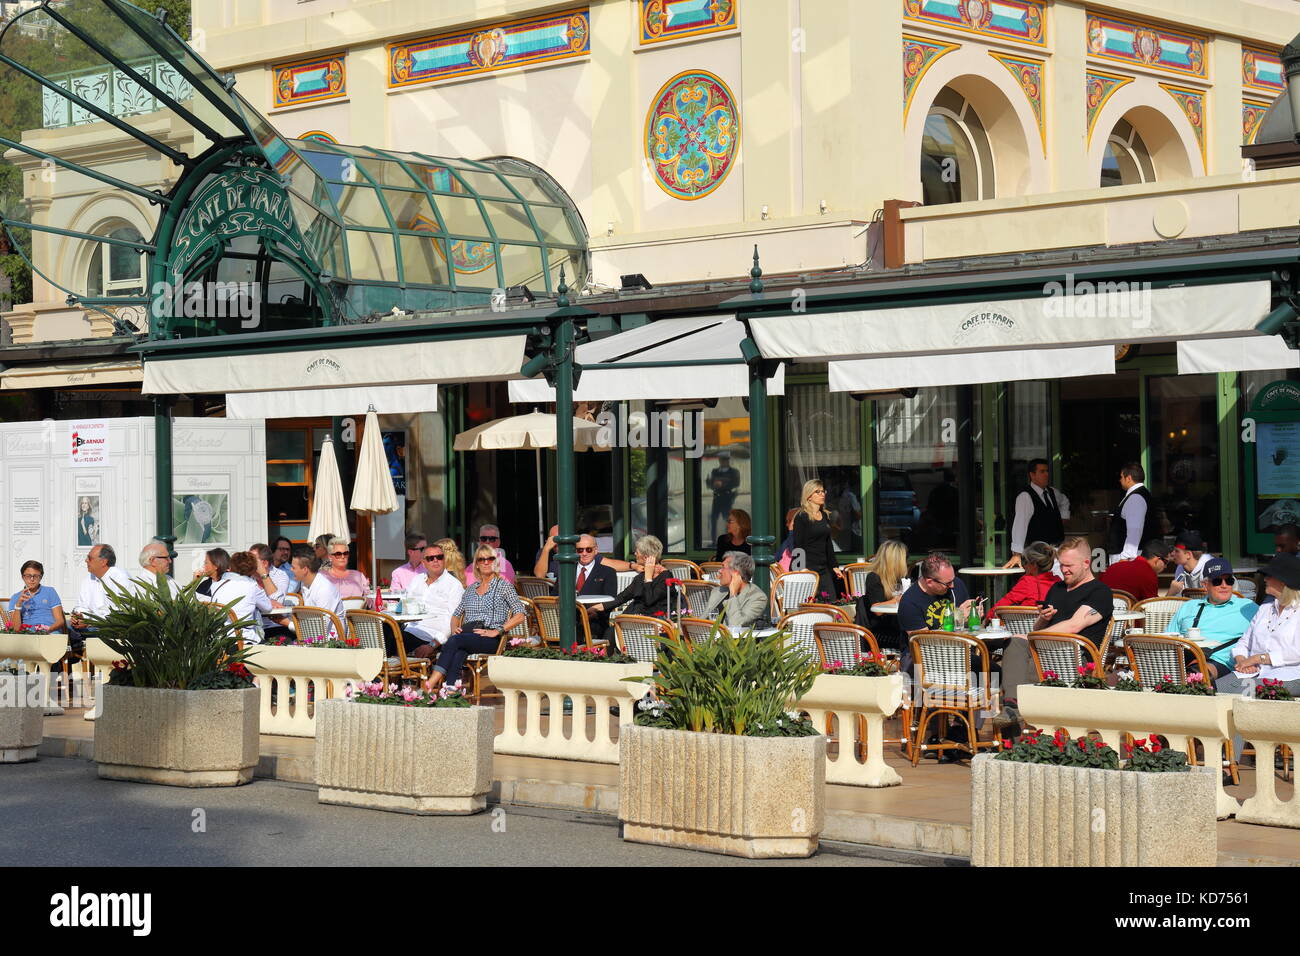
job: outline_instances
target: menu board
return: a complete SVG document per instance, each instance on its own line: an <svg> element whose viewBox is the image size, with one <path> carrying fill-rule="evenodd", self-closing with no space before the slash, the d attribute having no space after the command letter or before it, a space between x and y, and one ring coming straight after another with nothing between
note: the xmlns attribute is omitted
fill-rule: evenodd
<svg viewBox="0 0 1300 956"><path fill-rule="evenodd" d="M1256 456L1258 497L1264 499L1300 498L1300 422L1260 422L1257 427Z"/></svg>

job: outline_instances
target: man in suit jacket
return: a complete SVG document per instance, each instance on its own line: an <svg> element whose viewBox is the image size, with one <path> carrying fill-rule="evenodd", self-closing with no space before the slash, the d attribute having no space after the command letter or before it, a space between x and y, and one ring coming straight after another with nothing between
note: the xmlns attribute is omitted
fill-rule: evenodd
<svg viewBox="0 0 1300 956"><path fill-rule="evenodd" d="M710 598L704 617L715 619L725 604L726 611L723 623L734 632L752 627L768 610L768 598L764 591L752 582L755 565L752 557L742 552L727 552L719 573L720 586Z"/></svg>
<svg viewBox="0 0 1300 956"><path fill-rule="evenodd" d="M613 596L618 594L617 572L602 562L595 538L588 534L582 534L576 545L579 562L575 572L576 596L595 595ZM593 641L605 640L609 629L609 611L596 611L589 605L587 611Z"/></svg>

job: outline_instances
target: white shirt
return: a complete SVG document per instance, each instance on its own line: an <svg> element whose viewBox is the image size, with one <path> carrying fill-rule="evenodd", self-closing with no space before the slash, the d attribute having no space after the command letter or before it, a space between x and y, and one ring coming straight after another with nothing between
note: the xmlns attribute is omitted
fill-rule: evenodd
<svg viewBox="0 0 1300 956"><path fill-rule="evenodd" d="M1205 565L1212 559L1213 555L1206 551L1197 562L1192 571L1188 572L1182 565L1177 566L1173 580L1182 582L1184 586L1197 588L1204 587L1203 580L1203 573Z"/></svg>
<svg viewBox="0 0 1300 956"><path fill-rule="evenodd" d="M1232 652L1234 657L1248 657L1258 654L1270 654L1272 665L1261 664L1258 673L1250 676L1288 681L1300 678L1300 608L1292 606L1280 611L1275 601L1261 607Z"/></svg>
<svg viewBox="0 0 1300 956"><path fill-rule="evenodd" d="M1124 547L1120 554L1110 556L1110 563L1134 558L1138 556L1142 542L1140 540L1147 512L1147 500L1135 492L1143 486L1143 482L1137 482L1128 489L1120 511L1121 518L1126 522L1127 533Z"/></svg>
<svg viewBox="0 0 1300 956"><path fill-rule="evenodd" d="M155 572L148 569L142 569L131 574L132 580L141 584L153 585L155 582ZM170 592L172 597L176 597L179 593L180 587L174 579L169 577L167 580Z"/></svg>
<svg viewBox="0 0 1300 956"><path fill-rule="evenodd" d="M268 575L277 589L272 593L267 596L272 599L282 599L285 594L290 593L290 576L286 574L283 570L274 566L269 566Z"/></svg>
<svg viewBox="0 0 1300 956"><path fill-rule="evenodd" d="M302 589L303 602L304 606L321 608L332 612L342 620L345 616L345 611L339 592L332 582L322 573L318 573L310 586L304 585Z"/></svg>
<svg viewBox="0 0 1300 956"><path fill-rule="evenodd" d="M427 575L421 575L408 583L405 595L406 600L416 599L422 603L425 617L413 626L440 644L444 643L450 634L452 616L463 598L465 589L451 572L443 571L434 582L429 583Z"/></svg>
<svg viewBox="0 0 1300 956"><path fill-rule="evenodd" d="M295 594L300 592L300 585L292 573L292 566L291 562L286 562L285 564L272 567L273 571L278 570L284 575L287 583L284 594Z"/></svg>
<svg viewBox="0 0 1300 956"><path fill-rule="evenodd" d="M1027 492L1023 491L1016 497L1012 530L1011 551L1016 554L1022 554L1026 543L1025 538L1030 520L1034 511L1034 505ZM1050 489L1055 498L1063 521L1070 517L1070 508L1068 498L1058 489L1051 485ZM1046 505L1045 490L1031 482L1030 487ZM1053 546L1060 542L1046 542Z"/></svg>
<svg viewBox="0 0 1300 956"><path fill-rule="evenodd" d="M111 583L115 589L124 589L134 594L137 585L123 568L113 566L108 569L102 579L92 574L88 574L80 589L76 610L101 615L106 614L110 609L110 599L104 587L105 582Z"/></svg>
<svg viewBox="0 0 1300 956"><path fill-rule="evenodd" d="M227 571L220 581L214 582L207 597L207 602L222 605L234 603L233 610L237 619L250 619L256 622L261 620L260 614L272 611L270 600L263 589L251 578ZM249 643L260 643L262 636L260 631L255 625L243 629L243 639Z"/></svg>

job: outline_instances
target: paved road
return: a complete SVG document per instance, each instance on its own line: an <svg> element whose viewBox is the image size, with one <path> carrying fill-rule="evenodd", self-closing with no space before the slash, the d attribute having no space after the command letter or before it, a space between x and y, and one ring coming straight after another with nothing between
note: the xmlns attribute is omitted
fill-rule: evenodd
<svg viewBox="0 0 1300 956"><path fill-rule="evenodd" d="M0 842L8 859L37 865L218 866L258 865L293 866L385 865L510 866L892 866L901 864L869 855L859 848L828 846L810 860L757 862L710 854L625 843L607 817L580 818L576 814L526 809L499 809L471 817L422 817L317 804L315 787L260 779L245 787L196 790L98 780L94 762L50 757L30 764L0 766ZM194 832L201 821L205 832Z"/></svg>

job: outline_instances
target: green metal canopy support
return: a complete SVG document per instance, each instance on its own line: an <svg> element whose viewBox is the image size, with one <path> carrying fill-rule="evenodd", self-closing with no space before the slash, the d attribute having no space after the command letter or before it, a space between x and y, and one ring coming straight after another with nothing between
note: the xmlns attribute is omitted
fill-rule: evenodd
<svg viewBox="0 0 1300 956"><path fill-rule="evenodd" d="M173 448L172 439L172 405L174 398L170 395L154 395L153 399L154 409L155 449L156 539L165 544L170 557L175 558L174 544L176 540L173 526L172 499Z"/></svg>
<svg viewBox="0 0 1300 956"><path fill-rule="evenodd" d="M769 437L767 381L775 372L780 363L763 359L760 350L751 335L741 341L742 357L749 367L749 400L751 461L752 527L748 540L755 565L754 582L770 595L770 566L775 557L773 550L776 540L771 531L771 497L769 481ZM750 291L757 294L763 291L757 246L755 246Z"/></svg>

